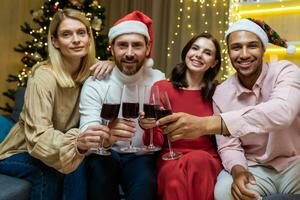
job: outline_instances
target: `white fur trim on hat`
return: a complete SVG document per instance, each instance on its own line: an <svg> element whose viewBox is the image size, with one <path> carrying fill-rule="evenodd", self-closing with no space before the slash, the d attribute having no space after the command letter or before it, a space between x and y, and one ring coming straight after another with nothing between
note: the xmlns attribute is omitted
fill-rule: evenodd
<svg viewBox="0 0 300 200"><path fill-rule="evenodd" d="M152 58L147 58L144 63L144 66L147 68L152 68L154 66L154 62Z"/></svg>
<svg viewBox="0 0 300 200"><path fill-rule="evenodd" d="M228 37L232 32L241 31L248 31L253 33L259 37L262 42L264 47L266 48L268 44L268 37L265 31L258 25L250 20L246 19L241 19L230 26L225 35L226 42L228 38Z"/></svg>
<svg viewBox="0 0 300 200"><path fill-rule="evenodd" d="M130 33L136 33L141 34L147 37L149 41L150 36L149 35L147 26L143 23L135 20L129 20L120 23L110 28L108 35L109 39L110 42L114 40L117 37L123 34Z"/></svg>

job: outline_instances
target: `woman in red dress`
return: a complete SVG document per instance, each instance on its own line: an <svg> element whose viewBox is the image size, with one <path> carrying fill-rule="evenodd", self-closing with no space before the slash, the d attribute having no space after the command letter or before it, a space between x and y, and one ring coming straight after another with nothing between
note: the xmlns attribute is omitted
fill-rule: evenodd
<svg viewBox="0 0 300 200"><path fill-rule="evenodd" d="M221 66L221 56L219 42L208 33L203 33L192 38L184 47L181 54L182 62L175 66L172 72L170 80L163 80L155 83L154 86L158 86L160 91L167 91L173 112L183 112L198 116L208 116L213 114L212 107L212 96L216 86L213 82ZM213 200L214 186L218 175L222 168L213 138L209 136L202 136L195 139L186 139L178 140L172 143L173 151L183 152L183 156L176 160L165 161L159 156L157 160L158 172L158 196L164 200ZM154 136L153 140L155 145L162 146L162 154L169 151L167 141L160 128L154 128ZM144 136L144 143L147 144L150 138L148 128L152 127L154 123L146 119L140 119L140 125L146 129Z"/></svg>

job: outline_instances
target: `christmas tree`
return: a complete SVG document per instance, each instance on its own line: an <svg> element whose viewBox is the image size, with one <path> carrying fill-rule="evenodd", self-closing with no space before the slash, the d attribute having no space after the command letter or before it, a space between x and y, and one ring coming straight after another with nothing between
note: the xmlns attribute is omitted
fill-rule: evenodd
<svg viewBox="0 0 300 200"><path fill-rule="evenodd" d="M21 27L21 31L25 33L30 35L32 39L30 41L26 41L25 44L20 44L13 50L25 54L21 60L23 64L22 70L20 70L18 75L9 75L7 81L10 82L17 82L17 89L8 89L3 95L13 100L14 100L14 95L19 87L26 87L27 81L29 76L31 72L31 68L37 63L47 59L47 39L48 27L53 15L60 9L69 8L77 9L84 13L86 17L90 20L92 28L95 41L96 51L97 58L104 60L109 57L109 51L107 51L108 43L108 39L106 35L101 34L104 25L103 22L105 18L104 14L105 10L98 2L97 0L48 0L43 4L39 10L31 10L30 12L32 16L34 22L37 28L32 28L29 24L25 22ZM1 110L8 112L12 112L12 106L7 102L4 107L0 107Z"/></svg>

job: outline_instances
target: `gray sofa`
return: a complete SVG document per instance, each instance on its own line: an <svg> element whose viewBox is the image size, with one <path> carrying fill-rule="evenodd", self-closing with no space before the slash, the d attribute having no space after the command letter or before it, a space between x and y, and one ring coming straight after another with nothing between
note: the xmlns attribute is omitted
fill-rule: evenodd
<svg viewBox="0 0 300 200"><path fill-rule="evenodd" d="M1 174L0 175L0 200L29 200L30 196L31 184L28 182L24 180L5 175ZM18 120L20 112L21 112L24 100L24 98L25 88L20 88L15 95L15 105L13 109L13 112L11 116L5 116L14 122Z"/></svg>

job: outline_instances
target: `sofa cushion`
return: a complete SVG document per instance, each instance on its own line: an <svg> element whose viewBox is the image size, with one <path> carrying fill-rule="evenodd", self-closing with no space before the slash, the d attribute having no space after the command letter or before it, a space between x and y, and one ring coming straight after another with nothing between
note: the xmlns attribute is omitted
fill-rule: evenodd
<svg viewBox="0 0 300 200"><path fill-rule="evenodd" d="M24 180L0 174L0 189L1 187L0 198L2 200L29 200L30 198L31 184L28 182Z"/></svg>
<svg viewBox="0 0 300 200"><path fill-rule="evenodd" d="M12 126L13 126L15 122L4 116L0 115L0 143L2 142L10 130Z"/></svg>
<svg viewBox="0 0 300 200"><path fill-rule="evenodd" d="M24 97L26 88L24 87L19 87L17 91L14 96L15 102L15 106L13 107L12 118L16 123L19 119L20 114L22 110L24 102Z"/></svg>
<svg viewBox="0 0 300 200"><path fill-rule="evenodd" d="M266 197L264 197L263 200L300 200L300 194L276 194Z"/></svg>

